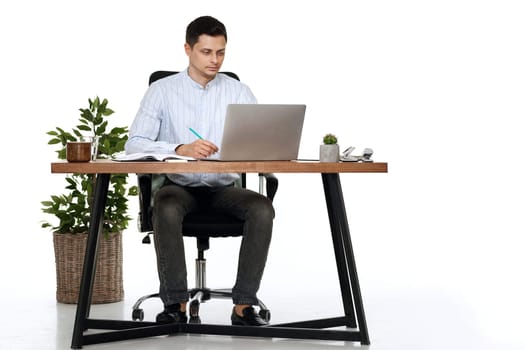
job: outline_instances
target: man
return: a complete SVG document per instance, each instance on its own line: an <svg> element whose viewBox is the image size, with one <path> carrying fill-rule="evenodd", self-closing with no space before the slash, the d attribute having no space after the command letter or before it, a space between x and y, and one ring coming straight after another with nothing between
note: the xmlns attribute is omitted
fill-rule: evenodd
<svg viewBox="0 0 525 350"><path fill-rule="evenodd" d="M165 323L176 322L187 322L186 308L188 299L187 279L182 231L182 222L186 214L199 208L208 208L233 215L245 221L238 262L237 279L232 290L234 307L231 316L232 325L262 326L268 324L255 313L253 306L258 303L257 294L265 265L270 242L274 215L274 210L270 200L256 192L232 186L239 174L167 174L165 183L155 194L153 208L153 222L158 271L160 283L159 293L164 305L164 311L157 315L157 322ZM196 19L187 26L185 51L189 59L189 67L180 73L157 81L147 90L130 130L126 148L127 153L147 152L160 153L174 152L179 155L200 158L215 157L221 150L217 147L221 142L227 104L244 103L256 103L255 97L246 85L223 74L218 74L224 59L227 37L225 26L214 17L204 16ZM199 138L192 133L190 128L198 132Z"/></svg>

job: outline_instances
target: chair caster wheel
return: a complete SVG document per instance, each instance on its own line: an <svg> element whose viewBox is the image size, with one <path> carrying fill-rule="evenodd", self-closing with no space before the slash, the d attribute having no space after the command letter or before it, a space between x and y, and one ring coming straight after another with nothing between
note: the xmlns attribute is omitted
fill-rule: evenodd
<svg viewBox="0 0 525 350"><path fill-rule="evenodd" d="M189 321L187 321L191 324L201 324L201 320L199 316L190 316Z"/></svg>
<svg viewBox="0 0 525 350"><path fill-rule="evenodd" d="M264 320L269 323L271 316L270 310L266 309L261 309L259 312L259 316Z"/></svg>
<svg viewBox="0 0 525 350"><path fill-rule="evenodd" d="M194 300L190 302L189 310L189 314L190 318L198 318L199 316L199 314L200 304L198 300Z"/></svg>
<svg viewBox="0 0 525 350"><path fill-rule="evenodd" d="M144 317L144 313L143 309L134 309L132 312L132 317L133 321L143 321Z"/></svg>

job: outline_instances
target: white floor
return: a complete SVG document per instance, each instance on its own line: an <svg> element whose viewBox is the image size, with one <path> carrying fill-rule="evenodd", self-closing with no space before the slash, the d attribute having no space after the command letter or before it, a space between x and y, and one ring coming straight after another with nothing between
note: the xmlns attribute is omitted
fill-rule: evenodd
<svg viewBox="0 0 525 350"><path fill-rule="evenodd" d="M499 335L482 328L477 322L475 312L457 303L457 297L428 293L381 296L372 294L368 296L367 311L368 325L372 343L369 349L524 349L517 339L501 339ZM75 309L74 305L57 304L50 297L41 297L30 301L32 306L14 301L4 306L2 324L1 349L69 349L71 342L71 335ZM359 347L359 344L342 342L247 338L240 337L218 336L176 335L178 336L160 337L85 346L86 349L227 349L323 349L347 347L348 348ZM286 303L275 303L273 311L274 319L308 318L308 312L316 308L311 306L311 300L298 296L297 308ZM105 317L130 319L131 299L123 302L104 305L97 305L92 308L92 317L99 318ZM229 314L229 302L218 300L203 305L202 318L212 323L227 323ZM149 302L146 306L147 317L155 314L157 306L155 302ZM337 304L328 302L328 307Z"/></svg>
<svg viewBox="0 0 525 350"><path fill-rule="evenodd" d="M470 297L462 291L430 286L417 276L409 283L395 283L383 273L378 273L382 280L372 275L378 272L373 267L361 270L361 283L372 349L502 349L509 350L525 348L525 343L520 335L523 322L519 313L520 305L513 309L514 301L499 296L494 299L479 300L479 295ZM32 264L27 264L14 269L2 266L9 283L3 283L1 306L3 316L0 320L0 349L66 349L70 348L75 305L58 304L54 298L54 276L52 256L48 252L33 261L42 261L40 270L49 272L48 275L34 275L34 281L22 276L32 269ZM272 310L272 319L274 323L342 315L335 274L331 271L321 274L314 268L301 272L299 268L295 269L292 258L288 268L281 267L280 271L271 263L260 296ZM219 336L178 335L167 337L160 337L85 346L86 349L269 349L320 349L361 347L355 343L278 339L267 339ZM134 254L125 258L125 298L123 302L93 306L91 316L95 318L131 319L131 307L139 296L155 291L154 266L149 263L141 263L152 259L151 248L140 245L133 234L133 240L126 239L125 246L129 252L132 246L146 254L139 258ZM204 321L211 323L228 323L231 304L228 300L216 300L202 305L201 314ZM161 307L158 301L148 301L144 306L147 320L151 320ZM214 254L208 254L209 280L218 287L215 268L211 264ZM286 270L293 271L294 278L288 278ZM220 250L223 243L219 242L213 246ZM49 241L45 246L46 251L52 249ZM487 285L489 292L498 288ZM362 259L365 267L368 260ZM151 269L149 275L145 271Z"/></svg>

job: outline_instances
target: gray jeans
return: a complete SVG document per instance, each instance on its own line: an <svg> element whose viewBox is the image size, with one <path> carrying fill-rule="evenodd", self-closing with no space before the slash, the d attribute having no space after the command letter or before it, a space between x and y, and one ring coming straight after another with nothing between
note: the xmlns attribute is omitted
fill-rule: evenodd
<svg viewBox="0 0 525 350"><path fill-rule="evenodd" d="M188 301L187 276L182 228L183 219L187 213L204 208L220 212L227 213L245 221L238 262L237 278L233 290L233 304L257 305L257 293L265 266L271 238L274 214L273 205L268 198L256 192L232 186L220 187L184 187L170 183L159 189L155 194L153 215L154 237L160 286L159 295L165 306Z"/></svg>

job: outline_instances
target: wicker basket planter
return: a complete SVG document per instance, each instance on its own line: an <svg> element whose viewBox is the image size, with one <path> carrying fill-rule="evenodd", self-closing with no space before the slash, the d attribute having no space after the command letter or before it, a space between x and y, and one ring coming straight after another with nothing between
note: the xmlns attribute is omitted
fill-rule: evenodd
<svg viewBox="0 0 525 350"><path fill-rule="evenodd" d="M64 234L54 233L53 238L55 254L57 287L56 294L57 301L61 303L74 304L78 302L78 297L85 253L87 240L87 234ZM122 301L124 297L122 269L122 233L112 234L106 239L103 235L100 238L98 249L98 257L95 277L92 294L92 304L98 304Z"/></svg>

